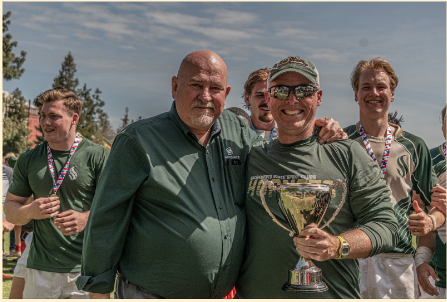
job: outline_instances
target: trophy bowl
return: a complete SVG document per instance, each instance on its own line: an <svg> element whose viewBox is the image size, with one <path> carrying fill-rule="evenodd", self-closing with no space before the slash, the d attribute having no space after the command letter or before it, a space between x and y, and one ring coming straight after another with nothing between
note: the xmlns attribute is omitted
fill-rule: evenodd
<svg viewBox="0 0 447 302"><path fill-rule="evenodd" d="M287 183L276 185L271 181L262 181L262 185L260 191L260 195L263 206L274 222L284 229L288 231L291 237L298 236L305 227L313 223L322 229L332 222L342 207L346 198L347 189L345 184L347 180L335 180L332 185L321 183ZM283 286L283 290L310 293L328 291L327 285L323 282L321 269L315 266L311 261L301 256L298 263L288 272L288 282ZM268 207L264 197L266 188L276 192L279 207L283 213L290 228L281 224ZM341 200L338 207L332 216L323 226L319 226L323 219L332 197L332 190L341 184L343 191Z"/></svg>

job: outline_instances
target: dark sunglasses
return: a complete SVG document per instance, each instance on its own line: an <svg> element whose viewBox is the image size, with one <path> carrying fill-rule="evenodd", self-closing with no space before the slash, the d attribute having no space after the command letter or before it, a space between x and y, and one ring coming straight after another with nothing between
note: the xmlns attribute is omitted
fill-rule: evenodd
<svg viewBox="0 0 447 302"><path fill-rule="evenodd" d="M318 91L319 89L318 87L311 85L299 85L295 86L275 85L277 86L272 86L268 88L270 95L276 98L284 100L287 99L291 91L293 90L294 96L295 94L296 99L300 99L311 96L313 93Z"/></svg>

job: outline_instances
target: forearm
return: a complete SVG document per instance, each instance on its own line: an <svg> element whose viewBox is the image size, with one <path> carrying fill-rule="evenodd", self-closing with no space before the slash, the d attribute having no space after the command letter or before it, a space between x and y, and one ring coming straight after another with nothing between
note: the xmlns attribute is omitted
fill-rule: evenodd
<svg viewBox="0 0 447 302"><path fill-rule="evenodd" d="M438 208L434 207L431 210L430 208L429 214L434 216L436 222L436 226L432 226L434 227L433 230L435 230L444 225L445 221L446 218L444 213L441 212Z"/></svg>
<svg viewBox="0 0 447 302"><path fill-rule="evenodd" d="M350 247L350 252L346 258L354 259L359 258L365 258L369 256L371 252L372 248L372 244L370 239L368 235L364 231L357 229L355 229L340 235L349 243Z"/></svg>
<svg viewBox="0 0 447 302"><path fill-rule="evenodd" d="M32 218L30 215L29 210L29 205L25 205L6 199L4 205L4 210L6 217L8 221L15 225L23 225L29 222Z"/></svg>

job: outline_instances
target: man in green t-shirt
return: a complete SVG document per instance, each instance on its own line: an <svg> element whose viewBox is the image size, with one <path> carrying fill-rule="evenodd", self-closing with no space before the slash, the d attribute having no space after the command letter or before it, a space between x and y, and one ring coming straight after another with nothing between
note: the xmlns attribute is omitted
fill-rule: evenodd
<svg viewBox="0 0 447 302"><path fill-rule="evenodd" d="M34 236L27 261L23 298L44 298L48 299L73 298L88 298L88 293L77 289L75 282L80 273L82 247L85 227L94 195L97 182L110 151L90 141L76 132L76 127L82 107L82 101L72 92L64 88L58 87L40 94L34 102L39 108L39 121L46 141L21 154L15 166L12 185L9 187L4 206L5 215L13 224L24 225L34 218ZM27 205L30 196L34 196L34 200Z"/></svg>
<svg viewBox="0 0 447 302"><path fill-rule="evenodd" d="M278 126L279 138L252 148L250 155L247 175L248 187L246 198L247 228L246 256L236 286L238 298L360 298L359 285L360 274L356 258L367 257L391 249L396 241L397 221L393 212L387 187L382 179L381 172L360 146L350 140L339 140L330 144L320 145L318 141L319 130L314 123L317 107L321 104L322 96L318 72L313 63L297 56L291 56L276 63L270 71L268 82L269 86L265 94L266 101ZM272 180L275 184L294 183L331 184L337 179L346 179L347 194L346 199L334 221L322 230L311 224L292 240L287 232L274 223L262 205L260 193L261 180ZM323 282L327 284L328 291L309 293L293 291L298 282L292 281L287 291L282 289L283 285L288 282L288 270L294 270L300 255L313 261L322 272ZM278 220L284 225L288 223L279 206L275 195L270 189L265 196L265 201ZM334 191L322 224L328 221L340 204L342 191L340 187Z"/></svg>

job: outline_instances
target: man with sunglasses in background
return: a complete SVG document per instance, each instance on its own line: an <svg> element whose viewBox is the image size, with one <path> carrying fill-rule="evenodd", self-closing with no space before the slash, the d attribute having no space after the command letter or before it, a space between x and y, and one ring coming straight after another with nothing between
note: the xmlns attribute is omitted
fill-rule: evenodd
<svg viewBox="0 0 447 302"><path fill-rule="evenodd" d="M370 258L358 260L361 270L361 288L362 298L369 299L396 298L408 298L412 299L418 297L418 287L414 257L415 250L412 244L412 234L416 236L422 236L442 226L445 221L445 215L436 208L430 209L430 199L437 194L441 194L436 176L432 169L432 163L429 151L424 141L420 138L403 130L398 126L388 122L388 113L390 104L394 101L395 89L398 83L398 78L394 70L384 58L375 58L369 61L361 60L354 69L351 76L351 84L355 94L355 101L359 104L360 120L357 124L344 129L355 142L363 148L381 169L382 176L391 191L391 200L398 223L399 240L392 250L374 256ZM427 207L429 211L429 216L423 212L422 207ZM414 208L416 214L410 214Z"/></svg>
<svg viewBox="0 0 447 302"><path fill-rule="evenodd" d="M268 88L265 94L266 102L278 126L279 138L256 146L251 150L247 175L248 185L246 200L247 226L247 236L246 255L236 287L238 298L360 298L359 284L360 274L356 258L367 257L391 249L396 241L397 220L394 215L387 186L382 180L381 171L368 156L361 147L351 140L339 140L330 144L322 145L318 143L319 128L315 126L315 116L317 107L321 104L322 98L318 71L313 63L297 56L290 56L276 63L270 71L268 79ZM277 185L283 183L319 183L332 184L335 179L346 179L347 192L345 201L334 221L322 230L311 224L301 231L300 236L292 239L287 231L275 224L261 203L260 190L263 180L271 180ZM306 258L315 260L314 264L322 270L323 281L327 284L328 289L324 292L324 286L318 288L321 292L307 293L294 291L293 285L286 290L282 289L284 284L288 282L288 272L296 265L300 255ZM265 199L267 204L281 224L288 226L288 223L277 204L276 193L268 189ZM342 188L337 188L322 221L328 221L341 202Z"/></svg>

